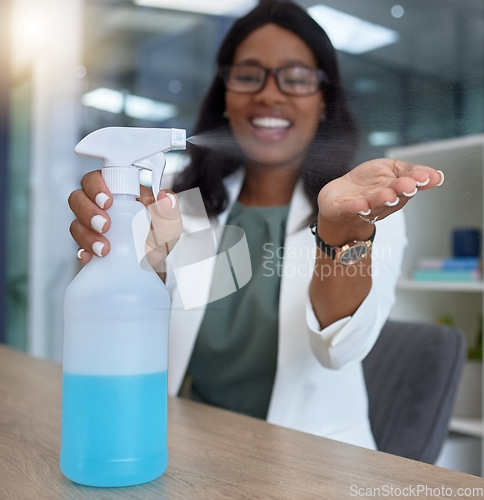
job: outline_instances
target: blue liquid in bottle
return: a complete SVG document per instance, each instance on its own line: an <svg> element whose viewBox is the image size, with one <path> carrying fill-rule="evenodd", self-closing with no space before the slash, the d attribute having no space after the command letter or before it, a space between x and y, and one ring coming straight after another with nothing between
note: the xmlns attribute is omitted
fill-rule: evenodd
<svg viewBox="0 0 484 500"><path fill-rule="evenodd" d="M168 464L167 439L167 371L157 373L137 375L105 376L63 374L62 427L60 463L63 474L74 482L92 486L125 486L139 484L150 481L160 476L165 470Z"/></svg>

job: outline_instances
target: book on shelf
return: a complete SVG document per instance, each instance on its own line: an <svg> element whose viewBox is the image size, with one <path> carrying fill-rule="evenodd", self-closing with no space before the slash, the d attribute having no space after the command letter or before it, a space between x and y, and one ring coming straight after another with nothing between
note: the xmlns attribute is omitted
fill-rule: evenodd
<svg viewBox="0 0 484 500"><path fill-rule="evenodd" d="M477 270L454 270L456 271L439 270L417 269L413 275L413 279L417 281L442 281L465 282L474 282L481 279L481 273Z"/></svg>
<svg viewBox="0 0 484 500"><path fill-rule="evenodd" d="M481 260L477 257L458 257L436 258L428 257L430 258L422 258L418 263L418 269L452 270L473 270L481 268Z"/></svg>
<svg viewBox="0 0 484 500"><path fill-rule="evenodd" d="M418 263L418 267L414 272L412 278L417 281L441 281L464 282L474 282L480 280L482 276L481 269L481 258L468 257L428 258L422 258Z"/></svg>

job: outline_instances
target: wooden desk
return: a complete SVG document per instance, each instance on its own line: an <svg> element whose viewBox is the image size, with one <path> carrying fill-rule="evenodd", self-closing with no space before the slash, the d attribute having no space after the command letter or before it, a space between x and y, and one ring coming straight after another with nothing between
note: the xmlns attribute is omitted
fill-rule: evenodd
<svg viewBox="0 0 484 500"><path fill-rule="evenodd" d="M170 463L164 475L151 483L133 487L104 489L81 486L68 481L59 470L58 459L60 440L61 386L61 366L37 359L0 345L0 498L7 500L128 499L132 500L169 499L322 499L334 500L377 496L376 488L380 488L381 496L389 498L408 497L426 497L423 488L433 488L435 498L484 498L484 479L393 456L348 445L271 425L265 422L180 399L169 398L169 443Z"/></svg>

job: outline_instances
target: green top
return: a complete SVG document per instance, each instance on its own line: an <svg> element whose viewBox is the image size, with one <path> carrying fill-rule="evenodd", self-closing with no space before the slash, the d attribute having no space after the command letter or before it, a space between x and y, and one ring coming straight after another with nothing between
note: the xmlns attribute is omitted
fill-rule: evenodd
<svg viewBox="0 0 484 500"><path fill-rule="evenodd" d="M252 277L246 285L234 293L208 304L194 348L188 370L192 380L192 398L206 403L260 418L266 417L274 380L277 361L279 294L282 257L286 223L289 206L247 207L236 202L227 220L227 225L236 225L244 230L248 244L252 269ZM219 252L224 251L224 237Z"/></svg>

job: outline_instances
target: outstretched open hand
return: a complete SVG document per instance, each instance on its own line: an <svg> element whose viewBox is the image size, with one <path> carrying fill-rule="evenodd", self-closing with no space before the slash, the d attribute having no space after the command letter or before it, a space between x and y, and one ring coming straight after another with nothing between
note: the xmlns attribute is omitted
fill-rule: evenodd
<svg viewBox="0 0 484 500"><path fill-rule="evenodd" d="M402 161L391 159L375 159L361 164L343 176L334 180L323 187L318 196L319 217L331 224L361 224L361 219L370 222L382 219L404 207L407 202L420 190L428 190L443 183L444 177L442 172L423 165L413 165Z"/></svg>

